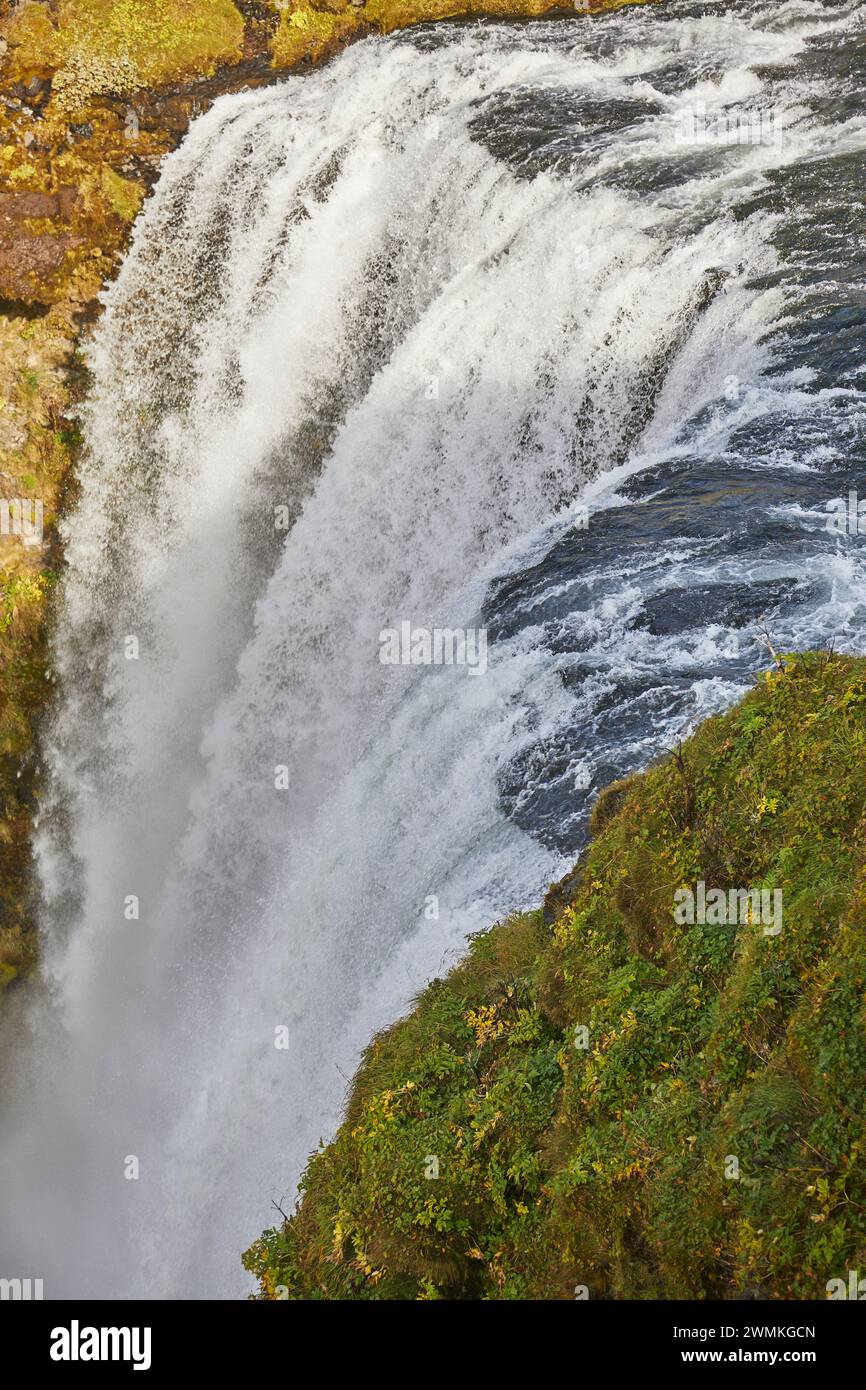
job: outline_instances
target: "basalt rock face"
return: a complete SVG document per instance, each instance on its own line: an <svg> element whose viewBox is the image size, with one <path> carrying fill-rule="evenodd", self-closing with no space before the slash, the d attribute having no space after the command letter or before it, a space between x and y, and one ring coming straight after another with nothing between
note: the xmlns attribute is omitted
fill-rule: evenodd
<svg viewBox="0 0 866 1390"><path fill-rule="evenodd" d="M191 120L221 94L272 81L283 71L325 58L356 37L463 13L535 15L552 9L540 0L490 0L480 7L441 0L296 0L148 0L29 0L0 8L0 505L8 518L0 549L0 989L34 958L27 901L31 815L36 786L33 734L51 689L46 633L49 599L63 560L56 527L65 497L74 493L75 456L80 443L73 419L74 402L86 388L86 367L78 351L81 335L99 312L98 293L117 268L138 211L158 175L160 161L183 137ZM41 504L41 543L25 545L16 533L16 508ZM585 12L619 7L620 0L590 2Z"/></svg>
<svg viewBox="0 0 866 1390"><path fill-rule="evenodd" d="M516 917L474 938L465 962L424 991L410 1015L373 1040L355 1079L343 1127L309 1164L297 1213L252 1245L244 1260L267 1299L834 1298L866 1258L866 1096L859 1082L866 1063L866 662L822 653L780 659L737 708L706 722L675 755L601 794L593 819L593 839L576 872L551 891L543 911Z"/></svg>

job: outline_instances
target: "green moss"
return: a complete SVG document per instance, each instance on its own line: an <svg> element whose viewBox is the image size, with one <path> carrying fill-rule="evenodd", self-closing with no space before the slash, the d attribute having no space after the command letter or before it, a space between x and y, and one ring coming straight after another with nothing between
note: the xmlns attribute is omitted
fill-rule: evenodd
<svg viewBox="0 0 866 1390"><path fill-rule="evenodd" d="M16 979L18 972L14 967L0 960L0 994L10 984Z"/></svg>
<svg viewBox="0 0 866 1390"><path fill-rule="evenodd" d="M549 897L556 920L545 928L541 914L518 917L473 940L466 963L424 992L412 1014L372 1042L356 1080L347 1117L334 1142L311 1158L299 1210L282 1229L266 1232L244 1257L267 1298L572 1298L582 1285L592 1297L825 1297L826 1283L866 1259L866 1096L859 1082L866 1070L866 662L811 653L769 673L736 709L705 724L677 754L601 797L581 871ZM777 935L748 920L735 927L680 923L674 917L676 891L699 882L725 890L759 887L783 892L782 929Z"/></svg>
<svg viewBox="0 0 866 1390"><path fill-rule="evenodd" d="M34 937L31 932L16 926L0 929L0 994L19 977L32 967L35 959Z"/></svg>
<svg viewBox="0 0 866 1390"><path fill-rule="evenodd" d="M137 215L144 198L144 190L136 183L123 178L106 165L101 169L101 186L106 199L112 211L125 222L132 222Z"/></svg>

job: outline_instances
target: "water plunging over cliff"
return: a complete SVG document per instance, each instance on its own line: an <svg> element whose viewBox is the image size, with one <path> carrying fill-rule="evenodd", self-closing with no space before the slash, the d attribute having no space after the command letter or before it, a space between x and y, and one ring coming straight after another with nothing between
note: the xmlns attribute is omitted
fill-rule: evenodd
<svg viewBox="0 0 866 1390"><path fill-rule="evenodd" d="M46 1295L214 1297L245 1291L238 1254L291 1192L309 1151L334 1129L357 1053L461 947L466 934L538 898L579 849L592 789L667 747L688 726L734 699L762 655L747 625L769 613L780 645L858 644L866 597L861 551L826 531L823 505L848 489L862 425L863 313L838 311L851 251L824 200L828 186L859 188L866 130L840 56L861 24L857 6L676 4L604 18L522 26L448 26L358 45L317 73L217 102L166 164L94 338L80 504L67 523L68 566L54 654L60 697L44 751L47 793L38 840L45 984L0 1019L5 1067L0 1164L4 1266L45 1279ZM379 633L402 624L488 629L488 669L382 664ZM757 142L717 137L729 108L763 113ZM697 139L696 110L717 135Z"/></svg>

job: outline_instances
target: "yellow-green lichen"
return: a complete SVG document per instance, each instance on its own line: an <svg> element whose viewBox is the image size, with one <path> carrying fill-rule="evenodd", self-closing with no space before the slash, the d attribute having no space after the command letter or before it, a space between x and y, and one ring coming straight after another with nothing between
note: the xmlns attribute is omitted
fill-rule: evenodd
<svg viewBox="0 0 866 1390"><path fill-rule="evenodd" d="M102 190L113 212L126 222L133 221L140 209L144 196L142 188L137 184L120 176L106 164L101 171L101 184Z"/></svg>
<svg viewBox="0 0 866 1390"><path fill-rule="evenodd" d="M306 57L315 60L325 56L360 27L359 22L352 11L337 13L319 11L307 6L298 5L290 12L284 12L273 42L273 62L276 67L292 67Z"/></svg>
<svg viewBox="0 0 866 1390"><path fill-rule="evenodd" d="M14 74L22 77L47 71L54 72L53 110L75 111L104 93L129 94L141 88L213 73L218 65L236 62L243 52L244 20L231 0L109 0L64 0L54 12L32 0L11 19L6 31Z"/></svg>

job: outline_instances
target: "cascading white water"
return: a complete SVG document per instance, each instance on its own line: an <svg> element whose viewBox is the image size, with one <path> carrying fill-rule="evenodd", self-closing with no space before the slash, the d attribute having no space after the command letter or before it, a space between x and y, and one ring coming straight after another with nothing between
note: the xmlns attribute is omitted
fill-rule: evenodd
<svg viewBox="0 0 866 1390"><path fill-rule="evenodd" d="M769 214L732 219L734 197L817 140L793 85L778 109L790 140L741 151L739 161L639 196L600 177L641 158L674 158L680 108L758 91L757 62L792 62L812 30L846 20L805 3L786 25L714 18L620 18L609 52L597 28L453 29L433 43L392 40L359 45L316 74L217 102L166 164L93 341L81 502L67 524L68 571L55 649L60 701L44 752L49 789L38 841L46 987L6 1015L22 1030L3 1118L3 1265L45 1279L47 1296L216 1296L246 1289L238 1254L288 1200L309 1152L334 1130L357 1053L460 948L467 933L536 900L566 862L506 818L496 772L568 716L573 701L548 651L524 639L477 677L464 668L390 667L378 661L382 628L477 624L488 582L569 518L586 485L606 471L674 443L682 420L707 404L731 371L755 378L767 356L759 341L780 300L749 283L774 265ZM647 116L599 142L590 170L519 176L472 129L495 98L525 86L647 103ZM725 71L721 88L704 79L661 101L646 71L707 44Z"/></svg>

